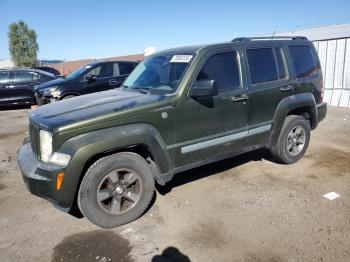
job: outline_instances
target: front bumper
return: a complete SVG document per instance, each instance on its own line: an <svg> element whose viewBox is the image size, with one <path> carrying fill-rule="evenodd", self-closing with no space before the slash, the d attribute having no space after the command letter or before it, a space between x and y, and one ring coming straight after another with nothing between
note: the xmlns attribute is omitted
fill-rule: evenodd
<svg viewBox="0 0 350 262"><path fill-rule="evenodd" d="M41 93L36 92L35 95L35 99L38 106L43 105L57 101L57 99L51 96L46 96Z"/></svg>
<svg viewBox="0 0 350 262"><path fill-rule="evenodd" d="M26 139L24 143L20 148L17 155L17 161L22 174L22 177L28 189L31 193L40 197L48 200L54 204L62 209L66 209L70 207L70 205L64 201L64 191L60 190L56 190L56 182L57 174L65 171L63 167L50 163L44 163L37 159L31 147L30 143Z"/></svg>
<svg viewBox="0 0 350 262"><path fill-rule="evenodd" d="M318 122L322 121L326 116L327 110L327 103L323 102L324 103L317 104L317 108Z"/></svg>

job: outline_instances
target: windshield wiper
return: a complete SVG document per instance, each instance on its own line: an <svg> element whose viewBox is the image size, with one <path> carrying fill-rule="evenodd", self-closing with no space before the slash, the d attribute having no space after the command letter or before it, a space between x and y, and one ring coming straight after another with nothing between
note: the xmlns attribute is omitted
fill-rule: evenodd
<svg viewBox="0 0 350 262"><path fill-rule="evenodd" d="M149 93L149 89L145 88L143 88L139 87L138 89L140 93L147 94Z"/></svg>
<svg viewBox="0 0 350 262"><path fill-rule="evenodd" d="M122 85L122 87L131 89L136 90L137 90L141 93L145 94L149 93L149 89L147 88L140 87L136 86L130 86Z"/></svg>

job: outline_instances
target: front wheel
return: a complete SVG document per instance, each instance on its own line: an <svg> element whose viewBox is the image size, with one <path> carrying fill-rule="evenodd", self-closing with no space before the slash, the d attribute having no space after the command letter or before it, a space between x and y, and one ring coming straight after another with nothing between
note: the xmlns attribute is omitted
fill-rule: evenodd
<svg viewBox="0 0 350 262"><path fill-rule="evenodd" d="M277 161L282 163L289 164L297 162L305 153L308 147L310 139L310 125L308 121L303 117L295 115L291 115L286 117L281 131L279 135L277 143L271 148L271 152L273 156Z"/></svg>
<svg viewBox="0 0 350 262"><path fill-rule="evenodd" d="M78 204L81 211L91 222L103 228L113 228L130 222L142 215L150 203L154 192L154 180L150 166L146 160L137 154L129 152L121 152L100 159L91 166L86 173L83 179L79 190L78 199Z"/></svg>

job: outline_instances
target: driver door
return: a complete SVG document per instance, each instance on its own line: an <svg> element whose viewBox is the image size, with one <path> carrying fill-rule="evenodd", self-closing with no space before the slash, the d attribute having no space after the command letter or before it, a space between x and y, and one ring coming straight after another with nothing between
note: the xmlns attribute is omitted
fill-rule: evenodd
<svg viewBox="0 0 350 262"><path fill-rule="evenodd" d="M240 56L237 50L214 54L207 59L195 80L215 80L219 90L218 96L204 97L192 97L190 92L186 99L182 100L177 108L174 129L176 144L170 147L174 157L176 167L185 166L197 162L210 162L214 160L241 150L247 145L247 104L244 98L247 91L246 87L243 83L241 75L240 62Z"/></svg>
<svg viewBox="0 0 350 262"><path fill-rule="evenodd" d="M104 91L109 89L114 88L113 75L113 63L103 63L95 66L88 72L84 74L83 79L83 83L84 88L83 89L83 93L86 94L96 92Z"/></svg>

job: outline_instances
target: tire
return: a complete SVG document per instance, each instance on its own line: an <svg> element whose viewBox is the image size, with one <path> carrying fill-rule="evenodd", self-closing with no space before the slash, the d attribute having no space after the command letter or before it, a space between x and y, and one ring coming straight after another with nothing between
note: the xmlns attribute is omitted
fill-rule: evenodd
<svg viewBox="0 0 350 262"><path fill-rule="evenodd" d="M68 96L64 96L61 100L63 100L71 98L76 97L76 95L66 95Z"/></svg>
<svg viewBox="0 0 350 262"><path fill-rule="evenodd" d="M275 160L281 163L287 164L291 164L297 162L301 158L302 158L306 151L310 140L310 123L303 117L295 115L288 115L285 120L276 144L270 150L272 155ZM302 139L302 135L298 136L299 131L305 137ZM301 143L303 140L303 144Z"/></svg>
<svg viewBox="0 0 350 262"><path fill-rule="evenodd" d="M126 224L140 217L145 211L151 202L154 192L154 178L152 174L150 166L146 160L137 154L129 152L121 152L100 159L90 166L83 179L80 186L78 196L78 206L85 217L93 223L103 228L112 228ZM137 178L136 182L127 187L128 183Z"/></svg>

